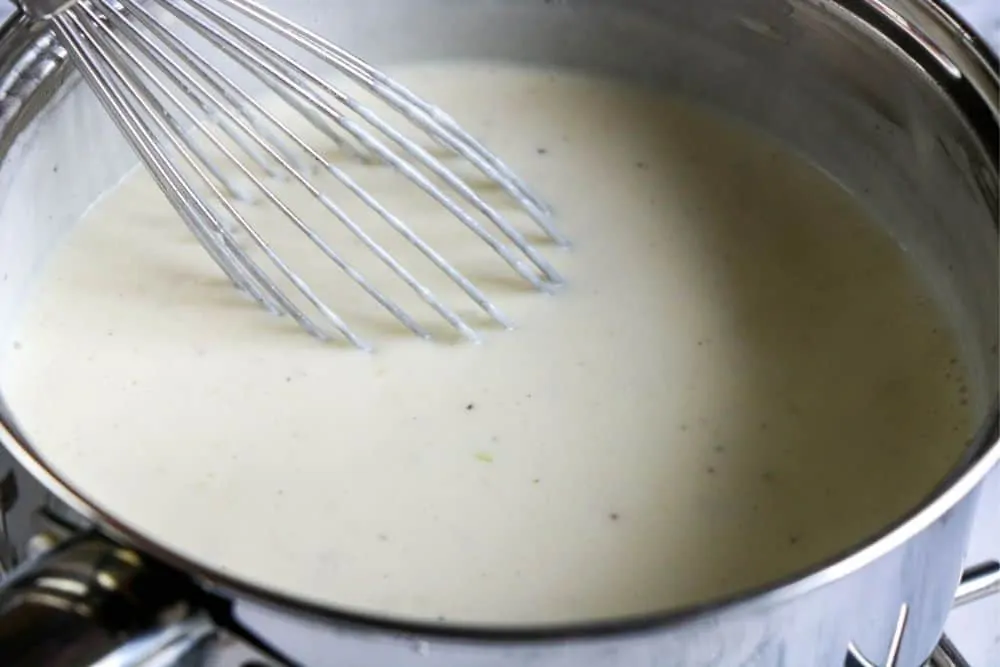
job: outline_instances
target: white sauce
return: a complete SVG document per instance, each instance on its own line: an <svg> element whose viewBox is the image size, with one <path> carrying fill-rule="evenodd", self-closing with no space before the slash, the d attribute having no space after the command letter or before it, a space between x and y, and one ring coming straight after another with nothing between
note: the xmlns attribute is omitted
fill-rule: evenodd
<svg viewBox="0 0 1000 667"><path fill-rule="evenodd" d="M520 326L502 333L398 241L391 247L487 335L481 346L462 343L338 229L334 220L288 185L279 192L308 209L355 262L417 313L443 340L433 344L414 339L302 244L281 246L293 263L322 278L329 302L381 349L374 355L318 343L239 298L179 223L148 177L138 172L98 205L54 256L23 316L6 368L5 395L22 424L56 466L125 520L212 566L318 601L406 616L471 622L530 623L620 616L704 600L792 573L871 535L919 501L956 461L972 429L962 371L950 333L896 244L873 225L849 196L815 169L759 136L652 91L561 73L479 65L436 65L400 69L399 77L452 113L510 163L552 203L575 249L540 246L569 278L569 287L554 298L532 293L452 218L383 168L362 168L360 178L477 282ZM292 228L272 213L261 223L291 239Z"/></svg>

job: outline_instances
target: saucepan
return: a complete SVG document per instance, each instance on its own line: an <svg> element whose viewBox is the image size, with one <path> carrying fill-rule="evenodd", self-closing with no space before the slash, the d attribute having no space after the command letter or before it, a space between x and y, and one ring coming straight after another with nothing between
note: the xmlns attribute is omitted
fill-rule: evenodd
<svg viewBox="0 0 1000 667"><path fill-rule="evenodd" d="M476 57L579 68L651 83L720 109L796 148L860 198L941 285L983 402L977 433L956 465L923 500L872 537L791 578L692 608L672 609L628 621L583 623L557 628L461 628L362 615L290 596L262 581L247 581L208 567L118 520L113 509L99 506L46 461L44 442L32 442L18 426L18 414L0 405L0 561L7 573L0 598L0 663L5 667L107 665L237 664L240 655L250 664L373 667L625 666L630 667L839 667L846 664L916 667L932 654L955 600L967 601L998 585L997 563L963 572L963 560L982 481L997 460L998 200L1000 104L996 55L948 8L932 0L383 0L271 0L268 4L380 64L427 59ZM5 335L48 253L88 207L137 163L48 31L15 14L0 30L0 331Z"/></svg>

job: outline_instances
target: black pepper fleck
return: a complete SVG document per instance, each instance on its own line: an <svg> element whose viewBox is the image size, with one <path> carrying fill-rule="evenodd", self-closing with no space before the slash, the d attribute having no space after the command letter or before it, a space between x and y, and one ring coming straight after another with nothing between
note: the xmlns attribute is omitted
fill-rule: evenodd
<svg viewBox="0 0 1000 667"><path fill-rule="evenodd" d="M617 513L613 513L609 514L609 519L612 521L617 521L620 519L620 515Z"/></svg>
<svg viewBox="0 0 1000 667"><path fill-rule="evenodd" d="M541 147L536 150L537 154L541 155L545 155L548 153L548 149L544 148L545 147Z"/></svg>
<svg viewBox="0 0 1000 667"><path fill-rule="evenodd" d="M647 163L642 161L639 161L635 163L636 168L640 170L646 170L648 169L648 165Z"/></svg>
<svg viewBox="0 0 1000 667"><path fill-rule="evenodd" d="M705 471L709 474L715 474L716 470L717 469L713 466L708 466Z"/></svg>
<svg viewBox="0 0 1000 667"><path fill-rule="evenodd" d="M474 403L470 403L465 406L466 411L470 411L474 410L475 406L475 404Z"/></svg>

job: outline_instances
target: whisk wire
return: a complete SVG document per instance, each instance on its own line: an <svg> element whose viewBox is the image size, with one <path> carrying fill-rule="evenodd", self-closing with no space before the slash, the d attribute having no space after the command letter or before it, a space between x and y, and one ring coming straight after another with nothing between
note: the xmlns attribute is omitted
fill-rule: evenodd
<svg viewBox="0 0 1000 667"><path fill-rule="evenodd" d="M140 33L133 34L137 44L171 76L183 79L183 87L192 87L257 143L314 197L385 263L427 303L466 338L477 341L477 335L457 314L446 306L332 201L309 181L307 177L287 161L265 141L197 81L192 79L157 46ZM446 273L460 284L467 285L474 300L489 305L484 295L401 221L381 206L378 201L346 175L335 168L298 136L288 130L289 137L333 173L371 208L378 212L409 241L419 248L425 248L432 258ZM294 214L243 165L238 164L246 176L265 193L269 200L296 224L302 231L340 266L342 261L320 236ZM416 334L426 338L428 334L407 314L374 288L349 266L342 266L356 282ZM213 137L213 141L234 163L239 161ZM499 312L494 309L501 324L508 325ZM269 113L261 108L261 114L276 122ZM122 28L131 33L134 29L126 23Z"/></svg>
<svg viewBox="0 0 1000 667"><path fill-rule="evenodd" d="M297 167L301 166L291 152L283 150L280 142L263 127L256 120L246 107L246 101L253 102L252 98L239 99L231 93L230 88L242 92L232 81L209 63L182 40L168 30L141 5L130 0L117 0L119 4L129 11L147 30L166 43L181 60L194 71L199 73L212 89L223 98L227 105L260 134L268 144L281 151L286 160ZM273 169L269 161L262 157L245 142L241 133L232 133L231 137L243 151L253 158L269 177L281 178L283 174ZM112 13L118 27L127 26L133 35L142 35L122 16L120 10Z"/></svg>
<svg viewBox="0 0 1000 667"><path fill-rule="evenodd" d="M502 231L507 238L536 265L548 281L558 285L563 280L551 264L527 242L523 235L508 223L501 215L450 169L415 142L406 137L357 100L309 70L285 54L198 0L186 0L226 30L239 38L246 46L267 58L266 63L251 50L240 49L240 55L251 59L254 67L265 68L268 75L278 79L281 89L293 82L295 91L305 97L330 119L349 132L366 147L374 151L379 158L400 169L442 204L502 257L516 271L537 289L545 289L545 284L538 280L510 251L491 236L459 207L419 174L408 172L406 163L400 165L399 159L371 135L352 124L345 126L349 121L310 91L309 85L319 89L355 113L370 125L392 141L462 196L468 202ZM173 5L172 0L160 0Z"/></svg>
<svg viewBox="0 0 1000 667"><path fill-rule="evenodd" d="M204 221L213 219L211 215L194 194L158 145L148 127L141 120L134 109L114 88L94 60L90 52L68 27L77 24L71 17L54 21L55 31L80 67L84 75L92 85L100 100L106 106L125 137L149 166L153 176L165 194L182 214L182 219L194 235L198 238L237 288L247 293L270 310L277 310L274 302L268 299L249 268L243 265L229 243L217 244L207 239L218 232L207 228Z"/></svg>
<svg viewBox="0 0 1000 667"><path fill-rule="evenodd" d="M311 179L307 163L314 163L424 256L497 323L511 329L510 321L471 280L344 170L278 118L243 87L157 18L147 6L160 7L258 80L350 156L382 162L445 209L533 287L546 292L563 280L557 271L507 219L451 167L377 114L373 109L202 0L70 0L53 13L40 4L35 16L49 20L66 50L192 234L236 288L274 314L289 316L311 335L327 340L331 333L305 312L243 246L246 238L342 338L359 348L371 349L287 262L233 202L268 202L345 275L415 335L429 337L427 330L338 253L328 241L269 186L265 179L296 182L417 295L466 339L479 340L476 332ZM252 0L213 0L311 54L369 92L442 147L467 160L518 204L547 236L560 244L565 240L548 221L548 210L511 170L446 115L360 59ZM490 233L465 206L496 227L513 248Z"/></svg>
<svg viewBox="0 0 1000 667"><path fill-rule="evenodd" d="M125 102L134 116L138 116L133 104L137 103L171 145L213 193L226 211L240 226L272 263L340 334L353 345L362 349L371 349L370 345L364 341L326 304L317 295L310 285L288 266L251 224L235 208L219 190L202 168L188 147L183 135L178 135L148 101L155 98L146 86L127 69L137 63L130 62L124 66L119 61L120 53L108 49L108 45L94 26L104 26L86 3L78 3L89 22L77 14L77 8L64 13L76 29L78 37L85 38L91 47L114 55L103 59L97 69L113 76L119 85L135 102ZM266 278L266 282L284 311L311 334L325 340L330 336L288 298L270 279ZM209 212L207 218L214 221L214 227L223 234L228 234L232 244L237 245L223 225ZM110 88L115 96L122 99L121 92L112 84ZM240 249L240 256L248 263L253 261Z"/></svg>
<svg viewBox="0 0 1000 667"><path fill-rule="evenodd" d="M152 76L155 85L181 109L214 146L230 159L237 167L266 197L274 205L353 280L410 330L421 337L429 337L428 333L400 307L375 288L337 253L308 225L288 207L241 162L208 129L207 125L188 111L183 106L159 80ZM123 20L120 27L134 38L134 42L145 55L163 67L168 77L187 92L192 99L200 100L206 111L213 113L217 111L224 113L238 128L260 144L269 154L295 177L339 217L346 217L331 202L315 189L295 167L289 164L249 127L209 93L196 81L184 77L183 72L161 50ZM145 74L153 76L141 63L136 66ZM112 23L122 19L112 9ZM112 33L108 32L109 38L118 40ZM128 47L119 44L126 52ZM379 247L374 250L385 252ZM215 109L208 109L209 103Z"/></svg>
<svg viewBox="0 0 1000 667"><path fill-rule="evenodd" d="M227 42L219 29L199 19L172 0L158 0L188 25L221 47L225 43L249 70L256 72L271 89L283 96L295 93L328 120L346 132L364 148L395 169L439 203L504 259L519 275L541 291L547 287L507 247L500 243L460 206L411 164L394 153L373 135L348 118L308 88L309 83L323 91L330 90L346 106L361 110L363 114L374 121L373 126L394 133L411 156L454 189L504 231L529 258L535 258L540 269L555 283L562 281L554 268L529 246L525 239L508 224L470 188L432 156L391 129L382 121L341 92L331 87L320 78L241 27L195 0L184 0L196 6L214 21L224 26L226 34L233 34L253 48L231 41ZM450 275L496 321L502 322L506 319L486 299L473 296L474 286L462 277ZM305 114L308 120L327 135L328 125L313 114Z"/></svg>
<svg viewBox="0 0 1000 667"><path fill-rule="evenodd" d="M121 39L102 24L98 23L106 39L113 41L118 48L114 52L116 58L129 57L131 66L143 73L162 95L169 99L212 144L216 149L223 153L258 190L332 261L373 298L416 334L426 338L428 334L397 305L372 286L370 282L328 245L316 231L297 215L212 133L207 125L179 101L172 91L142 63ZM298 285L306 287L306 297L325 313L330 310L297 275L288 277ZM139 83L138 88L144 98L152 104L156 103L156 96L146 87ZM243 217L238 216L241 226L257 239L263 240L251 225ZM307 181L282 159L282 165L308 186ZM186 88L189 82L199 86L199 93L205 92L196 81L182 80L180 85ZM217 196L232 214L236 211L215 191ZM250 130L232 114L230 120L234 119L245 132ZM171 62L161 62L169 76ZM92 9L85 6L84 10L94 18ZM162 55L150 51L148 55L155 57ZM162 115L169 117L165 110L161 110ZM182 136L178 132L175 128L175 135ZM186 142L190 151L191 142ZM272 157L281 158L272 152Z"/></svg>
<svg viewBox="0 0 1000 667"><path fill-rule="evenodd" d="M535 221L551 239L565 246L569 241L551 224L549 208L531 192L530 188L507 166L442 110L429 104L397 82L389 78L360 58L273 11L252 0L217 0L223 4L267 27L346 74L372 92L384 97L396 111L402 113L412 122L426 131L434 138L472 162L486 175L498 183L527 209Z"/></svg>

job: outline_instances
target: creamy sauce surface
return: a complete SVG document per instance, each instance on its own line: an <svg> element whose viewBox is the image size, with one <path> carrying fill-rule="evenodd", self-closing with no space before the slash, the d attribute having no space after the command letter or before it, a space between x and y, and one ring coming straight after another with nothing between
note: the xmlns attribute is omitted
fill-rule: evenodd
<svg viewBox="0 0 1000 667"><path fill-rule="evenodd" d="M289 183L273 187L435 332L437 343L414 339L299 239L291 226L261 204L247 208L295 266L303 267L333 306L379 349L373 354L318 343L240 298L190 237L148 176L137 172L96 206L51 259L14 335L3 378L5 396L26 431L56 466L121 518L205 563L312 600L371 611L442 621L522 624L616 617L697 602L776 579L837 554L908 510L956 463L973 426L954 337L902 252L829 178L780 147L746 130L657 92L573 74L484 64L429 64L396 70L403 81L450 112L510 164L551 203L574 248L548 245L498 192L486 191L566 274L569 286L551 297L533 292L448 214L384 167L359 167L356 177L468 275L519 325L512 333L497 329L437 272L327 178L311 175L482 332L483 345L465 344L344 232L329 214Z"/></svg>

